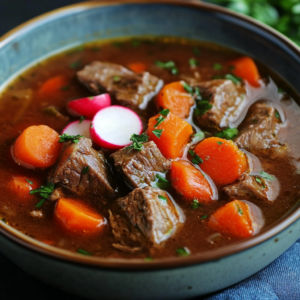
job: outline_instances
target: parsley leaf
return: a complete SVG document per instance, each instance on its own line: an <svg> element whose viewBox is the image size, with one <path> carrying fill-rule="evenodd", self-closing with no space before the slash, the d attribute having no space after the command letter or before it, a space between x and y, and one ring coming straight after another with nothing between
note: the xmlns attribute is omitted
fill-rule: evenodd
<svg viewBox="0 0 300 300"><path fill-rule="evenodd" d="M213 69L216 70L220 70L224 67L220 64L218 63L216 63L213 65Z"/></svg>
<svg viewBox="0 0 300 300"><path fill-rule="evenodd" d="M231 74L227 74L223 77L226 79L230 80L235 84L237 84L241 82L243 80L239 77Z"/></svg>
<svg viewBox="0 0 300 300"><path fill-rule="evenodd" d="M222 145L224 143L219 141L217 143L218 145Z"/></svg>
<svg viewBox="0 0 300 300"><path fill-rule="evenodd" d="M186 92L190 94L197 100L201 100L202 98L199 87L194 87L193 89L193 87L188 85L187 83L183 81L182 84Z"/></svg>
<svg viewBox="0 0 300 300"><path fill-rule="evenodd" d="M142 143L147 142L149 138L146 133L144 133L140 135L134 134L132 135L130 139L132 142L132 144L124 148L124 150L129 150L134 149L140 151L141 151L143 147Z"/></svg>
<svg viewBox="0 0 300 300"><path fill-rule="evenodd" d="M156 186L162 189L166 189L170 187L170 183L169 180L168 180L164 177L161 175L157 173L156 176L156 177L158 180L158 182L156 182Z"/></svg>
<svg viewBox="0 0 300 300"><path fill-rule="evenodd" d="M238 204L236 206L239 214L242 215L243 215L243 211Z"/></svg>
<svg viewBox="0 0 300 300"><path fill-rule="evenodd" d="M167 117L170 111L169 109L164 109L158 113L162 115L166 117Z"/></svg>
<svg viewBox="0 0 300 300"><path fill-rule="evenodd" d="M27 179L25 180L31 185L33 185L33 182L31 180Z"/></svg>
<svg viewBox="0 0 300 300"><path fill-rule="evenodd" d="M85 117L83 116L81 116L79 122L80 125L83 121L84 119L85 121Z"/></svg>
<svg viewBox="0 0 300 300"><path fill-rule="evenodd" d="M197 101L197 105L195 106L197 106L195 110L195 115L197 116L201 116L203 115L213 107L207 100L200 100L202 101Z"/></svg>
<svg viewBox="0 0 300 300"><path fill-rule="evenodd" d="M154 128L160 125L165 119L163 116L158 116L160 117L156 118L157 123L155 124Z"/></svg>
<svg viewBox="0 0 300 300"><path fill-rule="evenodd" d="M194 164L198 164L203 163L203 161L198 154L197 154L192 150L191 149L188 151L189 153L192 157L192 161Z"/></svg>
<svg viewBox="0 0 300 300"><path fill-rule="evenodd" d="M194 199L191 206L192 209L197 209L203 205L197 201L199 200Z"/></svg>
<svg viewBox="0 0 300 300"><path fill-rule="evenodd" d="M85 137L82 135L70 135L66 133L63 133L65 134L59 136L59 142L61 143L71 141L73 143L78 143L80 138Z"/></svg>
<svg viewBox="0 0 300 300"><path fill-rule="evenodd" d="M161 195L158 195L158 198L166 202L167 202L167 198Z"/></svg>
<svg viewBox="0 0 300 300"><path fill-rule="evenodd" d="M231 140L238 135L238 129L236 128L227 128L222 131L215 134L215 136L229 140Z"/></svg>
<svg viewBox="0 0 300 300"><path fill-rule="evenodd" d="M153 258L151 257L146 257L144 260L147 262L153 261Z"/></svg>
<svg viewBox="0 0 300 300"><path fill-rule="evenodd" d="M38 202L36 206L37 208L41 207L46 200L47 199L50 197L54 189L54 186L56 186L52 183L48 183L44 186L41 186L40 188L33 190L32 190L28 193L31 195L38 193L43 199L39 202Z"/></svg>
<svg viewBox="0 0 300 300"><path fill-rule="evenodd" d="M180 248L176 249L176 252L178 256L189 256L190 254L190 252L188 248L186 247L182 247L184 248Z"/></svg>
<svg viewBox="0 0 300 300"><path fill-rule="evenodd" d="M153 130L152 132L156 137L160 139L161 135L163 131L163 129L156 129L158 130Z"/></svg>
<svg viewBox="0 0 300 300"><path fill-rule="evenodd" d="M113 82L120 82L121 81L121 77L119 76L114 76L113 78Z"/></svg>
<svg viewBox="0 0 300 300"><path fill-rule="evenodd" d="M260 178L259 177L255 177L256 183L257 181L260 185L262 183Z"/></svg>
<svg viewBox="0 0 300 300"><path fill-rule="evenodd" d="M200 64L199 63L196 59L192 58L190 59L189 60L189 65L192 67L196 67Z"/></svg>
<svg viewBox="0 0 300 300"><path fill-rule="evenodd" d="M90 168L90 166L86 166L82 171L83 174L87 174Z"/></svg>
<svg viewBox="0 0 300 300"><path fill-rule="evenodd" d="M172 61L165 62L157 61L155 63L158 67L169 70L171 73L171 74L175 75L178 74L178 70L175 63Z"/></svg>
<svg viewBox="0 0 300 300"><path fill-rule="evenodd" d="M275 180L275 177L274 176L267 173L268 172L260 171L261 177L267 180L271 181Z"/></svg>
<svg viewBox="0 0 300 300"><path fill-rule="evenodd" d="M208 218L208 215L204 215L199 218L202 220Z"/></svg>
<svg viewBox="0 0 300 300"><path fill-rule="evenodd" d="M197 133L193 135L192 142L193 144L194 142L194 144L199 142L205 138L205 135L203 131L201 131L197 132Z"/></svg>
<svg viewBox="0 0 300 300"><path fill-rule="evenodd" d="M91 256L92 254L91 253L87 251L82 249L78 249L78 251L77 252L84 255Z"/></svg>

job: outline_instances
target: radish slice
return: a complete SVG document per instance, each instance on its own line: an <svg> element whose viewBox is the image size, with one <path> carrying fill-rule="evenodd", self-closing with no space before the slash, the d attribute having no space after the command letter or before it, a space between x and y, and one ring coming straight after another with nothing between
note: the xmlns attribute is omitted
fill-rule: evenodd
<svg viewBox="0 0 300 300"><path fill-rule="evenodd" d="M141 134L143 130L142 122L139 116L135 112L130 109L120 106L110 106L99 111L94 117L92 121L90 131L93 142L100 146L104 148L111 149L119 149L131 144L130 138L132 134Z"/></svg>
<svg viewBox="0 0 300 300"><path fill-rule="evenodd" d="M84 120L82 121L75 121L69 124L63 129L62 134L66 133L70 135L82 135L87 138L91 139L90 130L90 128L91 120Z"/></svg>
<svg viewBox="0 0 300 300"><path fill-rule="evenodd" d="M95 96L89 97L87 97L71 101L67 104L67 107L70 114L76 116L84 116L89 119L92 119L97 112L102 109L111 105L111 99L109 95L110 94L104 94Z"/></svg>

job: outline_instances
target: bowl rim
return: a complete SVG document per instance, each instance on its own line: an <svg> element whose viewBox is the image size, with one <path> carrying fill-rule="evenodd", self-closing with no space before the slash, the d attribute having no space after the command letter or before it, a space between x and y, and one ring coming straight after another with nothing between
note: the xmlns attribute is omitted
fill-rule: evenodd
<svg viewBox="0 0 300 300"><path fill-rule="evenodd" d="M46 257L53 259L58 259L68 263L83 265L87 267L94 268L115 269L125 271L156 270L175 268L213 262L234 254L247 250L269 240L287 228L299 218L300 214L300 205L295 204L293 208L278 220L266 228L263 232L258 235L245 240L236 242L226 246L208 251L198 253L185 257L177 257L157 259L150 262L140 259L124 259L86 256L79 254L43 243L22 233L3 222L0 222L0 233L20 246ZM224 14L247 22L262 30L271 34L282 42L300 58L300 48L285 36L270 27L247 16L234 12L222 7L193 0L153 0L150 2L146 0L105 0L103 1L89 1L74 4L53 10L32 19L20 25L9 31L0 38L0 49L7 43L23 33L45 22L48 22L58 17L103 6L125 5L138 4L159 4L190 7L202 10L207 10Z"/></svg>

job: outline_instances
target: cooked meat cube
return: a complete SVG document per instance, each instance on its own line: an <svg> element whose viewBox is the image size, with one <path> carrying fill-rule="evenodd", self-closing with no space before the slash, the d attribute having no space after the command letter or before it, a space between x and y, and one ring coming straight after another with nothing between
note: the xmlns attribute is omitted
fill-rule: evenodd
<svg viewBox="0 0 300 300"><path fill-rule="evenodd" d="M243 148L252 151L267 149L273 146L278 147L282 146L278 141L277 136L280 126L280 120L276 116L276 112L275 108L265 103L255 103L250 109L247 117L242 125L243 127L235 141L239 148Z"/></svg>
<svg viewBox="0 0 300 300"><path fill-rule="evenodd" d="M92 148L92 143L90 139L84 138L80 138L78 143L65 142L63 148L57 163L49 174L48 180L60 186L68 189L78 194L82 195L86 194L99 195L105 194L109 195L114 193L114 190L111 185L112 179L107 165L103 153Z"/></svg>
<svg viewBox="0 0 300 300"><path fill-rule="evenodd" d="M272 181L267 180L259 176L251 175L244 173L238 180L238 181L234 183L223 188L223 191L228 195L234 198L238 197L239 198L248 199L255 198L267 201L271 201L275 200L278 195L279 191L279 184L276 178Z"/></svg>
<svg viewBox="0 0 300 300"><path fill-rule="evenodd" d="M110 93L117 100L117 104L129 107L133 109L136 108L145 109L150 99L154 97L163 86L163 81L147 72L137 74L127 69L120 65L97 61L95 61L90 64L85 66L82 70L77 72L77 76L80 82L86 86L90 91L96 94L104 92Z"/></svg>
<svg viewBox="0 0 300 300"><path fill-rule="evenodd" d="M201 127L206 127L221 128L228 127L229 119L235 116L239 110L241 102L242 104L244 90L242 87L238 87L230 80L225 80L220 79L216 80L212 80L204 82L198 83L192 85L199 88L202 96L202 99L208 101L213 107L203 115L196 116L197 123Z"/></svg>
<svg viewBox="0 0 300 300"><path fill-rule="evenodd" d="M115 165L118 171L122 173L126 180L128 184L134 188L141 188L146 186L150 186L155 181L155 177L157 172L166 173L171 167L171 162L164 157L153 141L143 143L143 148L141 151L135 150L130 150L122 149L112 154L111 156L114 160Z"/></svg>
<svg viewBox="0 0 300 300"><path fill-rule="evenodd" d="M138 188L134 190L127 196L119 199L117 201L120 206L126 214L133 226L137 227L147 240L156 245L169 238L175 231L179 224L184 221L180 208L175 206L175 205L166 192L160 189L150 187L146 187L142 189Z"/></svg>

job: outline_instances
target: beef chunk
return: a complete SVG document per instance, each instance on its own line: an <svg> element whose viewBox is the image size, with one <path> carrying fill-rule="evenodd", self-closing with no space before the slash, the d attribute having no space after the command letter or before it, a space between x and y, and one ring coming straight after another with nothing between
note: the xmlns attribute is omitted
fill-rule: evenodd
<svg viewBox="0 0 300 300"><path fill-rule="evenodd" d="M255 198L267 201L271 201L275 200L278 195L279 191L279 184L276 178L272 181L267 180L259 176L251 175L244 173L238 180L237 182L227 186L222 189L228 195L234 198L239 197L237 198L248 199Z"/></svg>
<svg viewBox="0 0 300 300"><path fill-rule="evenodd" d="M197 123L201 127L206 127L221 128L228 127L229 119L235 116L238 112L243 99L244 88L237 86L230 80L225 80L219 79L217 80L212 80L204 82L192 84L195 87L199 87L203 100L207 100L213 106L210 110L203 115L196 116Z"/></svg>
<svg viewBox="0 0 300 300"><path fill-rule="evenodd" d="M169 170L171 166L171 162L164 157L153 141L143 143L143 147L142 151L134 150L127 151L129 150L122 149L112 154L111 156L114 160L115 165L118 171L120 171L123 175L128 184L134 188L141 188L146 186L150 186L155 180L155 176L157 172L165 173Z"/></svg>
<svg viewBox="0 0 300 300"><path fill-rule="evenodd" d="M156 245L169 238L175 231L180 223L184 221L180 208L177 208L166 192L162 190L150 187L146 187L142 189L139 188L134 190L127 196L116 200L129 219L132 225L140 230L140 231L148 241Z"/></svg>
<svg viewBox="0 0 300 300"><path fill-rule="evenodd" d="M120 65L105 62L95 61L90 64L85 66L82 70L77 72L77 76L80 82L86 86L90 91L96 94L103 92L109 93L116 98L118 104L129 107L133 109L138 108L145 109L149 100L156 95L163 85L163 81L147 72L137 74L127 69Z"/></svg>
<svg viewBox="0 0 300 300"><path fill-rule="evenodd" d="M275 108L270 106L265 103L255 103L250 109L247 117L242 125L243 128L240 132L239 136L235 140L239 148L243 148L251 151L252 152L258 151L269 148L274 146L279 147L281 146L278 141L277 136L280 126L280 120L275 116L276 111Z"/></svg>
<svg viewBox="0 0 300 300"><path fill-rule="evenodd" d="M104 194L109 195L114 193L114 190L111 185L112 179L107 165L103 153L92 148L92 143L90 139L84 138L80 138L78 143L65 142L63 148L57 163L49 174L48 180L77 194L82 195L87 194L96 195L100 195ZM57 190L57 194L61 194L61 190Z"/></svg>

